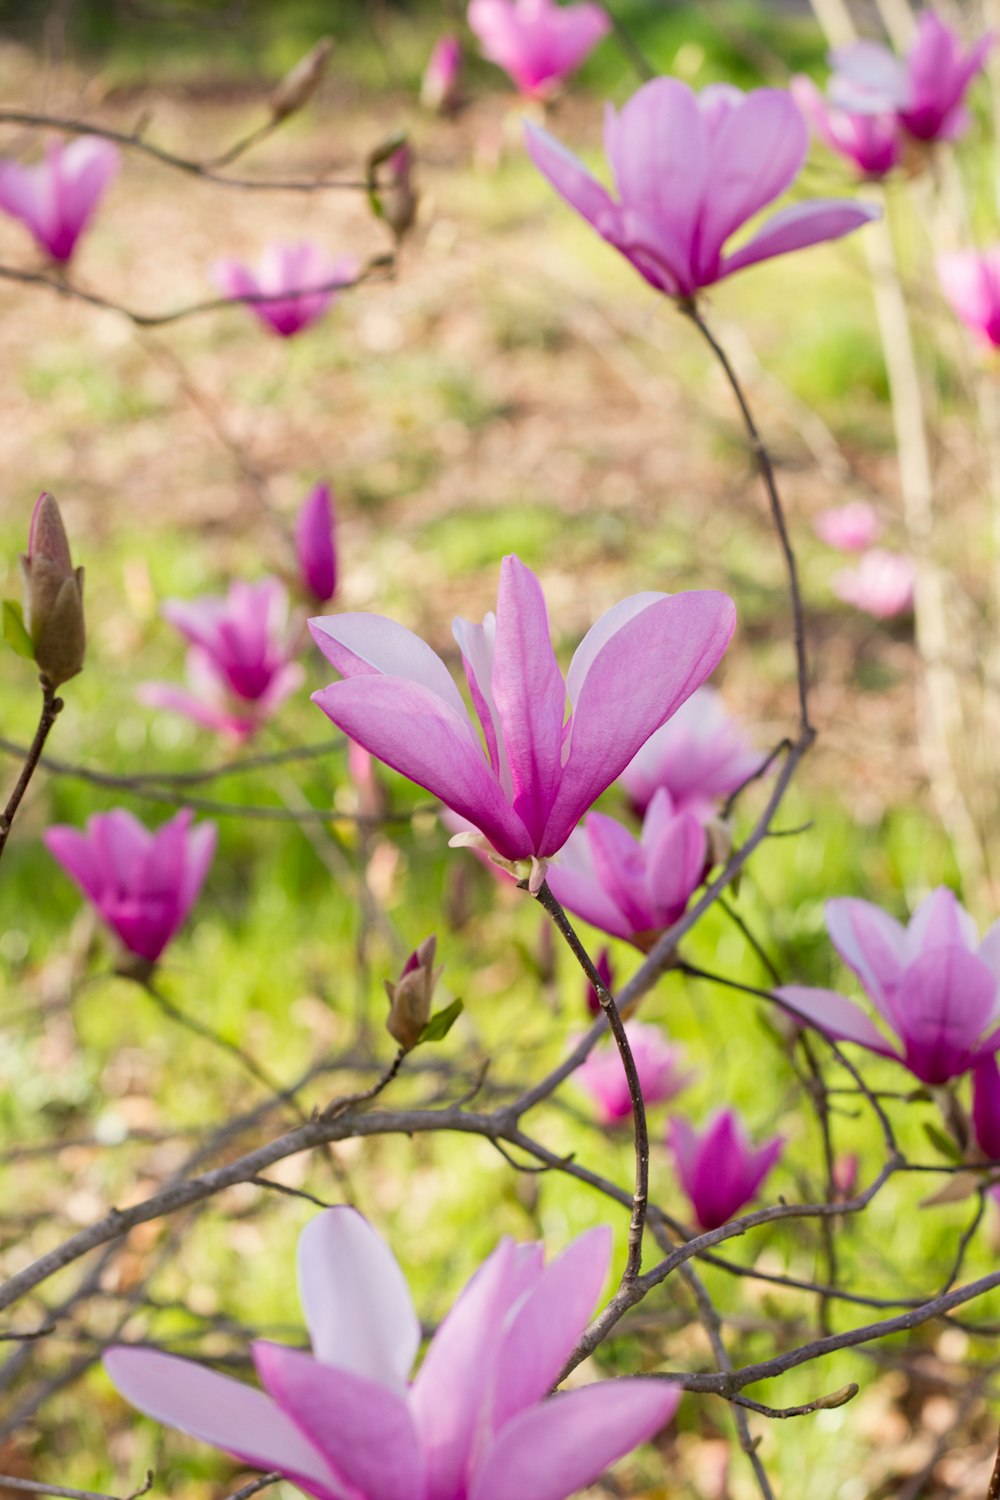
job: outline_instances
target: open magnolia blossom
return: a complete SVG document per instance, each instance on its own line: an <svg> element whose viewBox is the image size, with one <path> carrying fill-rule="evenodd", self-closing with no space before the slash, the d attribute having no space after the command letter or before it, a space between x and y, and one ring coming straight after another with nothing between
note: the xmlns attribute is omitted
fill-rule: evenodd
<svg viewBox="0 0 1000 1500"><path fill-rule="evenodd" d="M682 1068L682 1049L668 1042L658 1026L630 1019L625 1027L645 1105L648 1107L672 1099L693 1080L695 1074ZM602 1124L613 1124L632 1116L632 1104L627 1079L619 1052L612 1041L594 1048L573 1076L594 1102L599 1120Z"/></svg>
<svg viewBox="0 0 1000 1500"><path fill-rule="evenodd" d="M104 1365L121 1394L146 1413L213 1444L254 1467L277 1472L319 1500L565 1500L594 1481L608 1465L657 1432L675 1412L680 1394L662 1382L632 1378L609 1380L547 1398L593 1309L608 1270L611 1234L602 1228L583 1234L546 1268L541 1245L504 1240L473 1276L432 1339L414 1380L406 1382L422 1336L403 1275L387 1245L354 1209L339 1206L313 1218L299 1239L299 1286L313 1354L261 1340L253 1345L254 1362L266 1393L191 1362L144 1348L111 1348Z"/></svg>
<svg viewBox="0 0 1000 1500"><path fill-rule="evenodd" d="M714 1114L701 1131L696 1131L684 1118L674 1117L669 1124L668 1141L682 1186L690 1201L700 1228L706 1231L719 1227L733 1217L754 1198L763 1182L783 1151L784 1138L777 1136L755 1148L751 1144L742 1121L734 1110L724 1109Z"/></svg>
<svg viewBox="0 0 1000 1500"><path fill-rule="evenodd" d="M762 764L764 756L751 745L740 722L727 711L719 691L708 685L699 688L663 727L655 732L623 771L620 779L633 807L642 816L659 788L668 790L676 813L688 812L705 821L716 813L718 802L741 786Z"/></svg>
<svg viewBox="0 0 1000 1500"><path fill-rule="evenodd" d="M880 1017L901 1043L895 1047L856 1004L835 991L786 985L775 992L794 1013L832 1038L854 1042L875 1053L899 1059L920 1081L934 1086L962 1074L1000 1048L1000 921L994 924L980 943L974 922L949 889L940 886L922 901L906 927L864 900L840 898L826 904L827 932L843 960L856 974Z"/></svg>
<svg viewBox="0 0 1000 1500"><path fill-rule="evenodd" d="M628 260L651 285L669 296L689 301L702 289L752 264L849 233L878 215L876 207L843 200L809 200L796 203L774 215L737 249L727 252L726 245L735 232L794 183L808 152L808 129L797 105L786 91L762 89L746 94L729 85L712 85L697 94L676 78L656 78L639 89L619 113L608 107L604 143L618 194L617 200L555 139L532 122L526 124L528 149L537 167L561 196Z"/></svg>
<svg viewBox="0 0 1000 1500"><path fill-rule="evenodd" d="M637 594L616 605L592 627L573 656L565 682L552 647L544 598L536 576L511 555L502 564L497 611L478 625L459 619L452 626L486 747L443 660L422 640L395 622L374 614L350 613L310 620L310 629L321 651L344 678L312 696L331 721L378 758L429 791L474 827L497 855L508 861L533 860L533 890L540 884L546 860L563 847L581 816L615 779L647 739L713 671L729 643L736 617L731 599L715 591Z"/></svg>
<svg viewBox="0 0 1000 1500"><path fill-rule="evenodd" d="M563 906L609 935L626 939L645 952L659 935L683 913L691 896L704 877L709 857L709 840L704 826L691 812L677 813L669 793L660 787L647 807L639 840L621 824L606 814L592 811L573 833L547 874L549 888Z"/></svg>
<svg viewBox="0 0 1000 1500"><path fill-rule="evenodd" d="M833 591L842 601L879 619L888 619L910 612L913 607L916 582L916 565L913 557L879 548L873 548L863 554L855 567L837 571L832 580Z"/></svg>
<svg viewBox="0 0 1000 1500"><path fill-rule="evenodd" d="M1000 346L1000 244L983 251L957 251L940 256L937 261L937 270L942 289L955 314L970 330L984 347L994 349Z"/></svg>
<svg viewBox="0 0 1000 1500"><path fill-rule="evenodd" d="M290 337L307 328L321 318L335 299L338 289L354 282L360 269L358 261L350 255L333 260L320 245L309 242L286 244L274 242L265 247L256 270L235 259L219 259L211 268L212 276L223 295L236 299L256 299L245 303L252 312L281 337Z"/></svg>
<svg viewBox="0 0 1000 1500"><path fill-rule="evenodd" d="M155 962L186 918L204 883L216 846L216 826L206 822L192 828L193 812L184 810L152 832L123 808L90 817L84 832L62 824L50 827L43 835L45 846L93 905L104 923L115 932L126 949L149 963Z"/></svg>
<svg viewBox="0 0 1000 1500"><path fill-rule="evenodd" d="M80 236L89 223L120 164L120 152L112 143L98 137L82 136L69 143L53 142L48 146L44 159L35 166L26 166L14 161L0 161L0 209L23 222L39 245L55 262L64 263L70 259Z"/></svg>
<svg viewBox="0 0 1000 1500"><path fill-rule="evenodd" d="M888 174L902 158L905 137L896 113L891 108L876 112L852 110L836 104L822 94L810 77L798 76L791 81L791 93L815 134L827 147L852 164L861 177L877 180Z"/></svg>
<svg viewBox="0 0 1000 1500"><path fill-rule="evenodd" d="M521 93L528 98L547 98L574 72L609 31L612 23L603 8L589 0L560 6L553 0L469 0L468 23L479 42L484 57L500 66L511 78Z"/></svg>
<svg viewBox="0 0 1000 1500"><path fill-rule="evenodd" d="M254 584L235 581L225 597L207 596L191 601L173 600L164 604L163 615L191 644L186 665L191 692L166 683L141 684L136 694L145 705L181 714L238 742L250 736L302 682L303 667L289 660L292 643L288 625L288 599L283 585L273 578Z"/></svg>

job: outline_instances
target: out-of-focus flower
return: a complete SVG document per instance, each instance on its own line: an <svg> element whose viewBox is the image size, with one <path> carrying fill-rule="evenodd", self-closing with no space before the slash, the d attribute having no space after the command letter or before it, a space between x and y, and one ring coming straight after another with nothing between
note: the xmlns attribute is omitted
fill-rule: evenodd
<svg viewBox="0 0 1000 1500"><path fill-rule="evenodd" d="M823 96L810 78L799 76L792 80L790 92L816 136L835 153L850 162L861 176L868 179L880 179L889 173L901 159L903 148L903 132L895 112L889 109L878 113L858 112L839 107Z"/></svg>
<svg viewBox="0 0 1000 1500"><path fill-rule="evenodd" d="M416 222L419 200L414 183L414 151L405 137L399 144L391 144L392 148L379 148L369 156L368 166L371 200L374 210L390 229L398 246Z"/></svg>
<svg viewBox="0 0 1000 1500"><path fill-rule="evenodd" d="M335 540L335 522L331 490L328 484L319 483L308 493L295 523L294 537L300 577L306 590L317 603L326 603L335 595L337 583L337 560Z"/></svg>
<svg viewBox="0 0 1000 1500"><path fill-rule="evenodd" d="M822 541L834 549L845 552L863 552L876 542L884 529L875 509L867 501L855 500L841 506L827 509L819 514L815 522L815 531Z"/></svg>
<svg viewBox="0 0 1000 1500"><path fill-rule="evenodd" d="M798 986L784 986L776 992L798 1016L832 1038L854 1042L878 1054L897 1059L925 1084L937 1085L962 1074L1000 1047L998 980L1000 976L1000 921L992 926L980 944L974 922L949 889L939 887L922 901L906 928L869 902L847 898L830 900L825 907L828 932L843 961L856 973L878 1014L901 1044L895 1047L857 1005L836 991Z"/></svg>
<svg viewBox="0 0 1000 1500"><path fill-rule="evenodd" d="M86 639L83 599L84 569L73 566L68 540L57 503L51 494L42 491L34 508L29 534L28 552L19 556L23 584L25 628L33 646L36 665L52 687L57 687L83 669Z"/></svg>
<svg viewBox="0 0 1000 1500"><path fill-rule="evenodd" d="M979 1060L973 1071L973 1130L976 1143L987 1159L993 1161L1000 1161L1000 1072L995 1054Z"/></svg>
<svg viewBox="0 0 1000 1500"><path fill-rule="evenodd" d="M571 834L558 860L546 874L550 889L560 903L602 931L627 940L646 952L663 930L683 913L691 896L704 877L709 843L702 823L690 812L676 813L669 793L662 787L654 795L646 811L640 840L615 819L598 812L589 813L582 826Z"/></svg>
<svg viewBox="0 0 1000 1500"><path fill-rule="evenodd" d="M785 1138L777 1136L755 1148L751 1144L742 1120L733 1109L723 1109L714 1114L699 1134L685 1119L675 1117L669 1123L668 1140L682 1187L690 1201L700 1228L705 1231L719 1227L733 1217L754 1198L767 1175L781 1155Z"/></svg>
<svg viewBox="0 0 1000 1500"><path fill-rule="evenodd" d="M290 337L309 327L322 317L335 299L338 289L351 284L359 274L360 266L355 257L347 256L333 259L318 245L307 241L291 244L272 243L266 247L255 270L234 259L221 259L212 264L211 273L222 295L236 299L268 299L246 301L249 310L281 337Z"/></svg>
<svg viewBox="0 0 1000 1500"><path fill-rule="evenodd" d="M832 589L839 599L880 619L888 619L912 611L916 578L916 564L910 556L876 548L864 554L856 567L839 571L832 580Z"/></svg>
<svg viewBox="0 0 1000 1500"><path fill-rule="evenodd" d="M154 963L185 920L200 891L215 851L216 828L208 822L191 828L193 813L186 809L152 833L126 810L117 809L90 817L85 832L57 824L42 835L47 849L85 894L107 926L115 932L127 950L149 963Z"/></svg>
<svg viewBox="0 0 1000 1500"><path fill-rule="evenodd" d="M258 1339L252 1353L266 1394L203 1366L147 1348L111 1348L104 1364L117 1389L141 1411L215 1445L253 1467L277 1472L319 1500L566 1500L591 1484L608 1465L659 1430L674 1414L680 1395L662 1382L623 1377L547 1397L591 1312L607 1273L611 1235L602 1228L581 1235L549 1267L543 1267L543 1247L504 1240L474 1275L437 1331L413 1382L406 1381L422 1335L403 1275L387 1245L354 1209L337 1206L310 1221L299 1240L299 1286L313 1353Z"/></svg>
<svg viewBox="0 0 1000 1500"><path fill-rule="evenodd" d="M439 38L433 49L423 77L420 98L425 108L443 114L451 113L459 106L461 89L460 80L462 64L461 44L455 35L446 35Z"/></svg>
<svg viewBox="0 0 1000 1500"><path fill-rule="evenodd" d="M32 167L11 161L0 162L0 209L23 222L41 248L56 262L65 263L70 259L80 236L90 221L104 193L120 166L120 153L114 145L100 138L83 136L67 144L51 143L42 162Z"/></svg>
<svg viewBox="0 0 1000 1500"><path fill-rule="evenodd" d="M658 1027L631 1019L625 1026L645 1105L649 1106L672 1099L691 1082L695 1074L681 1069L682 1050L668 1043ZM612 1042L594 1049L575 1073L575 1079L593 1099L601 1124L611 1124L631 1116L632 1106L626 1077L617 1048Z"/></svg>
<svg viewBox="0 0 1000 1500"><path fill-rule="evenodd" d="M313 47L289 72L273 92L268 103L274 120L282 120L302 109L315 93L325 73L335 45L331 37L323 37Z"/></svg>
<svg viewBox="0 0 1000 1500"><path fill-rule="evenodd" d="M866 40L831 52L834 75L830 88L830 96L845 107L875 114L894 109L902 126L914 139L924 142L955 139L965 131L970 120L964 102L970 84L983 67L994 40L992 32L979 39L967 54L956 33L929 8L920 14L916 34L905 60L897 58L886 48Z"/></svg>
<svg viewBox="0 0 1000 1500"><path fill-rule="evenodd" d="M430 935L408 958L399 979L394 982L384 981L390 1005L390 1012L386 1022L387 1030L405 1051L411 1050L418 1042L429 1019L434 990L442 970L434 967L436 948L436 936Z"/></svg>
<svg viewBox="0 0 1000 1500"><path fill-rule="evenodd" d="M303 667L289 660L291 642L288 627L288 601L284 587L275 579L266 579L257 584L234 583L225 597L208 596L192 601L169 600L162 613L191 644L186 663L191 693L165 683L148 683L139 688L138 696L147 706L177 712L208 728L240 741L251 735L303 681Z"/></svg>
<svg viewBox="0 0 1000 1500"><path fill-rule="evenodd" d="M739 721L727 712L720 694L709 685L699 688L662 728L654 733L622 773L621 781L635 810L642 816L656 791L662 787L670 793L676 813L689 812L704 822L715 813L717 802L735 790L759 767L765 757L751 746Z"/></svg>
<svg viewBox="0 0 1000 1500"><path fill-rule="evenodd" d="M860 1164L857 1154L853 1153L838 1155L833 1161L831 1174L832 1184L837 1201L846 1201L852 1197L857 1185Z"/></svg>
<svg viewBox="0 0 1000 1500"><path fill-rule="evenodd" d="M635 267L648 283L669 296L689 300L701 289L755 263L849 233L878 215L876 207L843 200L812 200L795 203L772 216L737 251L724 253L731 235L790 186L799 173L808 151L808 131L800 110L787 92L762 88L745 95L729 85L713 85L696 94L676 78L657 78L642 86L618 114L608 109L604 143L617 189L618 201L556 140L535 124L527 123L527 144L533 161L559 194Z"/></svg>
<svg viewBox="0 0 1000 1500"><path fill-rule="evenodd" d="M550 0L469 0L468 23L479 42L483 56L503 68L523 96L542 99L550 97L581 64L610 29L611 21L602 7L589 1L561 6Z"/></svg>
<svg viewBox="0 0 1000 1500"><path fill-rule="evenodd" d="M600 950L595 961L595 967L600 981L610 993L614 994L614 972L609 949L605 945ZM584 996L587 1009L591 1015L595 1016L599 1014L602 1008L596 989L587 981L584 987Z"/></svg>
<svg viewBox="0 0 1000 1500"><path fill-rule="evenodd" d="M990 348L1000 347L1000 245L984 251L959 251L940 256L937 261L937 271L945 295L956 315L972 332L980 342Z"/></svg>
<svg viewBox="0 0 1000 1500"><path fill-rule="evenodd" d="M344 679L314 694L314 701L346 734L466 818L499 856L510 861L533 860L532 889L538 889L545 861L563 846L582 814L611 783L645 741L714 669L730 640L735 619L732 601L720 592L642 593L619 603L596 623L577 649L564 682L551 643L545 602L537 577L513 555L502 564L497 614L488 614L481 626L457 619L453 628L490 759L484 758L481 738L444 663L425 642L394 622L376 615L348 613L310 621L315 642ZM566 696L573 708L566 721Z"/></svg>

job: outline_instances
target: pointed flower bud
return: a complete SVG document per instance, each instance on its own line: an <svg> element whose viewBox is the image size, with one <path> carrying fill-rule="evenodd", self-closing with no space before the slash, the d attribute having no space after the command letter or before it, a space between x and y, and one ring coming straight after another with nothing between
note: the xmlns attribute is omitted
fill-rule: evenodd
<svg viewBox="0 0 1000 1500"><path fill-rule="evenodd" d="M442 972L441 968L434 969L436 937L431 934L409 957L397 982L384 981L391 1008L386 1023L388 1031L404 1050L408 1051L417 1045L429 1019L434 990Z"/></svg>
<svg viewBox="0 0 1000 1500"><path fill-rule="evenodd" d="M27 554L20 555L24 591L26 628L34 647L35 659L41 673L54 688L81 671L85 652L85 627L82 598L84 570L73 567L68 540L57 503L49 493L43 492L38 499L32 517Z"/></svg>
<svg viewBox="0 0 1000 1500"><path fill-rule="evenodd" d="M279 121L300 110L312 98L324 76L334 45L332 37L323 37L315 45L291 70L272 93L269 104L273 120Z"/></svg>
<svg viewBox="0 0 1000 1500"><path fill-rule="evenodd" d="M462 63L461 44L456 36L450 34L440 37L433 49L422 80L420 97L422 105L427 109L442 114L452 113L458 106L460 95L460 78Z"/></svg>
<svg viewBox="0 0 1000 1500"><path fill-rule="evenodd" d="M295 523L294 538L300 578L308 594L318 603L327 603L335 594L337 582L337 561L334 534L334 517L331 491L329 485L320 482L311 490L303 504Z"/></svg>

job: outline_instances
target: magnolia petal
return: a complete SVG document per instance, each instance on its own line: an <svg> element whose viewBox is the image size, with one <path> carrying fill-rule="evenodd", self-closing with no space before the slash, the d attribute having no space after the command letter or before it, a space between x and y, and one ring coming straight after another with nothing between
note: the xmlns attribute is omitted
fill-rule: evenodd
<svg viewBox="0 0 1000 1500"><path fill-rule="evenodd" d="M297 1254L300 1297L316 1360L391 1387L404 1388L421 1341L420 1327L405 1278L390 1248L372 1226L352 1207L334 1207L311 1219L299 1237Z"/></svg>
<svg viewBox="0 0 1000 1500"><path fill-rule="evenodd" d="M444 662L425 641L395 621L375 614L348 611L339 615L313 618L308 623L315 643L343 678L372 674L402 678L423 686L442 699L461 716L468 717L461 695Z"/></svg>
<svg viewBox="0 0 1000 1500"><path fill-rule="evenodd" d="M791 205L772 216L748 243L722 261L719 276L724 278L738 270L765 260L822 242L838 239L880 216L880 208L845 200L811 200Z"/></svg>
<svg viewBox="0 0 1000 1500"><path fill-rule="evenodd" d="M708 157L708 140L705 122L693 91L677 79L662 77L646 82L625 104L619 113L606 112L605 147L622 204L640 215L661 239L675 247L686 268L704 198Z"/></svg>
<svg viewBox="0 0 1000 1500"><path fill-rule="evenodd" d="M898 1034L900 1022L889 994L898 982L905 959L906 932L902 925L874 904L853 898L833 898L826 903L825 916L828 933L841 958L855 973L882 1017Z"/></svg>
<svg viewBox="0 0 1000 1500"><path fill-rule="evenodd" d="M786 189L802 167L808 151L808 128L795 102L785 90L758 89L729 110L710 136L706 176L711 185L699 222L698 270L714 276L724 243L733 232Z"/></svg>
<svg viewBox="0 0 1000 1500"><path fill-rule="evenodd" d="M833 1039L851 1041L884 1056L899 1056L860 1008L839 993L825 989L791 985L774 990L775 996L801 1019Z"/></svg>
<svg viewBox="0 0 1000 1500"><path fill-rule="evenodd" d="M998 981L990 968L963 946L951 944L927 949L904 970L899 980L899 1008L905 1024L903 1035L907 1063L922 1081L932 1084L942 1083L968 1069L981 1033L993 1015Z"/></svg>
<svg viewBox="0 0 1000 1500"><path fill-rule="evenodd" d="M613 201L605 188L590 175L579 160L553 136L533 122L525 121L525 138L528 151L536 167L572 208L595 227L599 218L612 207Z"/></svg>

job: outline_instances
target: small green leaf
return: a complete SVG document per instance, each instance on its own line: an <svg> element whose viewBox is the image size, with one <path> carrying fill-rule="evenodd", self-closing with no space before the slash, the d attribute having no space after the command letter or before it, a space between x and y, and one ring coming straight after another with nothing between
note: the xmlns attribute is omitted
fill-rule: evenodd
<svg viewBox="0 0 1000 1500"><path fill-rule="evenodd" d="M456 999L450 1005L434 1014L422 1031L419 1039L419 1043L440 1041L446 1036L464 1008L462 999Z"/></svg>
<svg viewBox="0 0 1000 1500"><path fill-rule="evenodd" d="M930 1122L923 1122L923 1128L930 1142L945 1156L950 1160L957 1162L963 1160L962 1155L955 1142L936 1126Z"/></svg>
<svg viewBox="0 0 1000 1500"><path fill-rule="evenodd" d="M30 660L36 659L34 645L25 625L22 606L18 601L3 600L3 638L18 655Z"/></svg>

